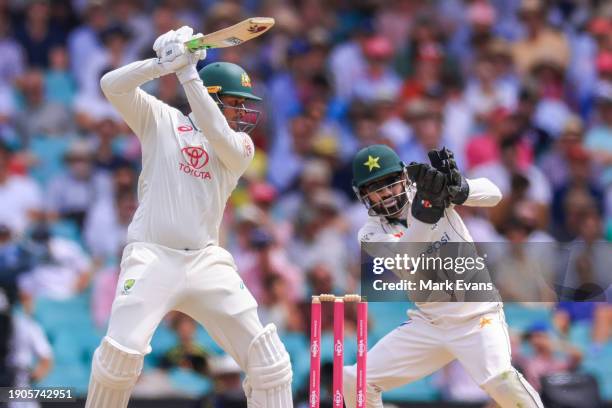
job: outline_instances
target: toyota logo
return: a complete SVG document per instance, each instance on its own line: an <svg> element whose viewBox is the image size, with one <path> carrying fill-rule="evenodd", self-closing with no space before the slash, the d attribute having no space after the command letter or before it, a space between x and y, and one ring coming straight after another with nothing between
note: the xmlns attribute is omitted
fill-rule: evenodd
<svg viewBox="0 0 612 408"><path fill-rule="evenodd" d="M199 169L205 166L209 162L209 157L207 153L204 149L200 147L190 146L191 147L186 147L181 150L189 163L189 166L195 169Z"/></svg>

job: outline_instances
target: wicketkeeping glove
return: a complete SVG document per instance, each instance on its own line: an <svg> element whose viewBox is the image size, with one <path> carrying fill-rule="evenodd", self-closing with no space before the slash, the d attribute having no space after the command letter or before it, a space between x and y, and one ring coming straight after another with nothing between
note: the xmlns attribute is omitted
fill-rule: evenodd
<svg viewBox="0 0 612 408"><path fill-rule="evenodd" d="M466 201L469 195L469 186L465 178L460 172L456 163L453 152L446 148L439 150L431 150L428 154L432 166L446 174L447 182L447 189L450 202L454 204L461 205Z"/></svg>
<svg viewBox="0 0 612 408"><path fill-rule="evenodd" d="M175 72L179 80L182 84L198 77L195 67L198 61L206 58L206 50L202 49L195 52L189 52L184 45L185 42L193 38L193 29L187 26L183 26L177 30L171 30L164 34L158 37L154 43L153 48L158 58L158 62L163 68L166 73ZM200 33L194 37L204 36Z"/></svg>
<svg viewBox="0 0 612 408"><path fill-rule="evenodd" d="M443 216L448 200L448 193L446 183L446 175L428 164L417 163L413 162L407 166L407 172L409 177L416 185L417 190L411 206L411 212L414 218L426 223L433 224L437 222Z"/></svg>

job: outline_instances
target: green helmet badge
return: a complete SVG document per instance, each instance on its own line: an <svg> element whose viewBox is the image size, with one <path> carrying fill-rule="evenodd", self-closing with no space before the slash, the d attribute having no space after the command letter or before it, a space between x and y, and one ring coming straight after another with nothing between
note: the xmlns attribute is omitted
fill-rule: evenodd
<svg viewBox="0 0 612 408"><path fill-rule="evenodd" d="M378 163L378 162L380 159L380 157L374 157L370 155L368 155L368 160L363 164L366 166L367 166L370 172L375 168L380 168L380 166Z"/></svg>
<svg viewBox="0 0 612 408"><path fill-rule="evenodd" d="M235 64L226 62L216 62L206 66L199 71L199 75L203 82L204 86L208 89L209 93L213 93L221 95L229 95L257 101L262 99L252 93L252 83L250 77L243 68Z"/></svg>

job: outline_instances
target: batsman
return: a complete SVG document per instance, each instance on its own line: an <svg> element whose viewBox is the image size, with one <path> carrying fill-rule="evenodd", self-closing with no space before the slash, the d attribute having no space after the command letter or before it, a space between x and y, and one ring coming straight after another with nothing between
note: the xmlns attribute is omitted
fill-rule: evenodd
<svg viewBox="0 0 612 408"><path fill-rule="evenodd" d="M436 371L455 359L459 360L473 380L502 408L530 408L543 407L540 397L517 370L512 367L510 342L501 301L467 302L426 302L416 302L417 309L408 311L409 320L382 338L368 353L366 407L371 408L383 408L381 392L415 381ZM474 242L455 207L460 205L482 207L495 206L501 199L499 188L486 178L466 179L458 169L452 153L446 149L428 152L431 164L415 163L406 166L392 149L383 145L372 145L359 151L353 161L353 188L359 199L368 209L369 219L359 232L359 242L401 242L428 243L432 246L440 246L447 242ZM348 408L356 408L356 365L344 368L345 401Z"/></svg>
<svg viewBox="0 0 612 408"><path fill-rule="evenodd" d="M249 75L238 65L222 62L212 63L197 72L196 63L206 57L206 51L188 52L182 44L192 38L193 30L187 26L161 35L152 46L158 57L132 63L103 75L101 82L102 91L140 140L142 147L142 169L138 184L138 208L128 229L128 244L123 252L119 281L107 332L94 354L86 408L126 408L131 392L142 369L144 356L151 351L150 340L162 318L171 310L181 311L202 324L211 336L245 370L246 378L243 384L249 407L284 408L293 406L291 391L292 371L289 356L280 340L274 325L262 326L257 314L257 303L240 278L231 254L219 246L219 228L226 203L237 182L253 158L254 146L248 134L256 125L258 112L244 107L245 100L260 101L253 93ZM140 86L146 82L174 72L183 87L192 111L188 116L143 91Z"/></svg>

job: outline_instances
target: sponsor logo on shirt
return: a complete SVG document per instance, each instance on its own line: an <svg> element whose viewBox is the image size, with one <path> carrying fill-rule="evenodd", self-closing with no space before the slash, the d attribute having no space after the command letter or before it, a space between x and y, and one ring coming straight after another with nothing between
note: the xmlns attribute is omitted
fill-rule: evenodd
<svg viewBox="0 0 612 408"><path fill-rule="evenodd" d="M423 254L430 254L438 250L442 247L450 242L450 237L447 232L444 232L444 233L439 240L433 241L431 243L428 247L427 250L422 253Z"/></svg>
<svg viewBox="0 0 612 408"><path fill-rule="evenodd" d="M189 132L193 130L193 127L189 125L181 125L177 127L177 130L180 132Z"/></svg>
<svg viewBox="0 0 612 408"><path fill-rule="evenodd" d="M207 152L201 147L197 146L189 146L182 149L182 152L188 162L188 165L194 169L198 170L205 166L209 160L209 156Z"/></svg>
<svg viewBox="0 0 612 408"><path fill-rule="evenodd" d="M179 163L179 169L184 173L203 180L212 178L210 172L201 169L209 163L209 155L201 146L189 146L182 149L181 150L187 163Z"/></svg>
<svg viewBox="0 0 612 408"><path fill-rule="evenodd" d="M253 144L249 136L245 134L243 136L243 148L244 156L247 157L251 157L253 154Z"/></svg>

